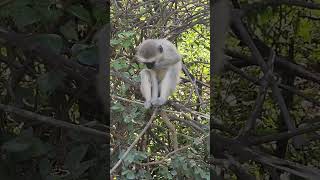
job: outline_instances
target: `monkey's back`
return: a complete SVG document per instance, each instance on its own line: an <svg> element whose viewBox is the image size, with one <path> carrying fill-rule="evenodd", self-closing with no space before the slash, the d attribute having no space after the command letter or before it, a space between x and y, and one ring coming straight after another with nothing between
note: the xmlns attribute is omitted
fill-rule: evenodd
<svg viewBox="0 0 320 180"><path fill-rule="evenodd" d="M181 55L179 53L175 45L166 39L157 39L158 44L162 46L163 47L163 51L168 53L165 53L165 59L171 59L176 58L174 59L179 59L179 62L178 62L172 66L168 67L169 68L173 70L171 70L172 74L172 78L176 80L176 82L180 82L180 78L179 74L182 69ZM162 80L164 77L166 70L167 72L167 67L166 69L161 69L157 72L159 80Z"/></svg>

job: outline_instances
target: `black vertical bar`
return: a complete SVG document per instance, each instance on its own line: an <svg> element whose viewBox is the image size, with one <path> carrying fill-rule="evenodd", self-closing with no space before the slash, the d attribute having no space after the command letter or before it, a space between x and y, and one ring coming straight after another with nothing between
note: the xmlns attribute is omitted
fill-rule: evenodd
<svg viewBox="0 0 320 180"><path fill-rule="evenodd" d="M214 1L216 0L210 0L210 157L213 157L213 143L214 145L213 139L211 135L212 126L213 122L211 119L214 108L213 105L214 104L213 101L214 101L213 96L214 84L213 80L214 70L213 63L214 65L213 50L214 44L213 31L214 27L213 26L213 20L214 22L213 15L213 9ZM215 172L210 167L210 179L213 179L215 176L216 178Z"/></svg>
<svg viewBox="0 0 320 180"><path fill-rule="evenodd" d="M110 41L111 24L110 15L110 1L108 1L107 6L108 21L107 24L107 62L109 63L106 63L107 75L107 96L107 106L106 110L107 120L107 126L110 127L110 101L111 103L110 94L110 52L111 54ZM107 144L109 145L107 146L108 150L107 151L109 155L107 159L108 159L107 166L107 179L111 179L109 171L110 167L110 138L106 140L109 142ZM110 128L108 132L110 136Z"/></svg>

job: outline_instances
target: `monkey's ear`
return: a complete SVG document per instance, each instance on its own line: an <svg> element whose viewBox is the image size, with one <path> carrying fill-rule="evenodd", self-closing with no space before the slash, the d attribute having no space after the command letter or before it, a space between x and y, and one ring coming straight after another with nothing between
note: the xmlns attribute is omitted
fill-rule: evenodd
<svg viewBox="0 0 320 180"><path fill-rule="evenodd" d="M163 48L160 44L159 46L159 50L161 54L163 52Z"/></svg>

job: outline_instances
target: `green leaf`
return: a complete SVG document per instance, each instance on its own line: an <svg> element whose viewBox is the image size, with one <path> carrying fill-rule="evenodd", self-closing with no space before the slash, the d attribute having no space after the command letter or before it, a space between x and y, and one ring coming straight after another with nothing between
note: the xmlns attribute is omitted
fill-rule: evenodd
<svg viewBox="0 0 320 180"><path fill-rule="evenodd" d="M194 144L197 145L203 144L202 143L202 142L201 138L195 138L194 140Z"/></svg>
<svg viewBox="0 0 320 180"><path fill-rule="evenodd" d="M49 151L49 147L51 147L47 144L46 144L43 142L38 138L29 138L27 139L30 144L32 144L31 149L30 147L30 152L32 157L37 157L41 156L45 154Z"/></svg>
<svg viewBox="0 0 320 180"><path fill-rule="evenodd" d="M105 180L105 169L103 168L100 166L102 166L104 165L99 166L99 164L94 164L102 168L91 168L90 171L90 175L89 175L92 179L93 180ZM106 154L105 158L107 156Z"/></svg>
<svg viewBox="0 0 320 180"><path fill-rule="evenodd" d="M311 33L312 27L312 23L307 20L301 20L299 23L298 31L298 35L302 37L305 41L309 42L311 39L312 34Z"/></svg>
<svg viewBox="0 0 320 180"><path fill-rule="evenodd" d="M169 172L168 167L161 167L159 170L159 174L163 175L163 176L167 178L165 179L172 179L173 177L171 173Z"/></svg>
<svg viewBox="0 0 320 180"><path fill-rule="evenodd" d="M136 177L134 171L128 170L130 171L126 174L126 178L129 179L135 179Z"/></svg>
<svg viewBox="0 0 320 180"><path fill-rule="evenodd" d="M86 9L81 6L77 5L74 5L69 8L71 9L66 10L70 13L80 19L84 21L89 23L91 22L90 18L90 14L89 13Z"/></svg>
<svg viewBox="0 0 320 180"><path fill-rule="evenodd" d="M75 28L76 26L74 22L72 21L67 22L65 25L64 25L60 27L60 31L67 39L72 40L78 40L78 34Z"/></svg>
<svg viewBox="0 0 320 180"><path fill-rule="evenodd" d="M72 47L72 53L77 59L77 60L83 64L88 65L95 65L99 63L98 60L98 48L95 46L89 46L85 44L74 44Z"/></svg>
<svg viewBox="0 0 320 180"><path fill-rule="evenodd" d="M37 14L35 10L29 7L25 6L20 6L22 7L17 7L20 9L16 9L12 11L11 15L13 18L15 22L19 28L23 28L24 26L32 24L39 21L40 20L40 16Z"/></svg>
<svg viewBox="0 0 320 180"><path fill-rule="evenodd" d="M258 17L262 24L268 24L269 20L270 22L270 18L272 15L272 11L268 8L266 8L266 9L262 11Z"/></svg>
<svg viewBox="0 0 320 180"><path fill-rule="evenodd" d="M118 34L118 37L121 38L126 38L133 37L136 33L133 31L125 31L127 32L122 32Z"/></svg>
<svg viewBox="0 0 320 180"><path fill-rule="evenodd" d="M93 15L95 19L96 19L99 24L105 24L109 22L109 17L107 13L109 12L104 8L99 8L95 7L97 8L93 8Z"/></svg>
<svg viewBox="0 0 320 180"><path fill-rule="evenodd" d="M82 64L89 65L95 65L99 63L98 58L98 48L94 46L95 47L91 47L86 49L79 52L77 56L78 61L82 63Z"/></svg>
<svg viewBox="0 0 320 180"><path fill-rule="evenodd" d="M116 44L117 45L121 44L121 40L117 39L112 39L110 40L110 44L113 48Z"/></svg>
<svg viewBox="0 0 320 180"><path fill-rule="evenodd" d="M3 180L8 179L15 179L13 178L10 177L10 173L8 171L10 167L7 167L5 164L5 163L0 162L0 179L5 179Z"/></svg>
<svg viewBox="0 0 320 180"><path fill-rule="evenodd" d="M135 154L135 161L141 161L147 158L146 152L136 151Z"/></svg>
<svg viewBox="0 0 320 180"><path fill-rule="evenodd" d="M27 103L31 105L35 104L34 103L34 100L33 89L28 87L29 88L25 87L17 86L14 90L15 96L16 94L16 100L15 98L16 103L21 105L25 103Z"/></svg>
<svg viewBox="0 0 320 180"><path fill-rule="evenodd" d="M88 48L89 48L89 46L85 44L74 44L71 49L73 57L74 56L75 56L81 52L82 51Z"/></svg>
<svg viewBox="0 0 320 180"><path fill-rule="evenodd" d="M188 166L185 162L182 166L182 168L184 171L188 171Z"/></svg>
<svg viewBox="0 0 320 180"><path fill-rule="evenodd" d="M11 152L21 152L26 150L31 147L31 146L32 145L27 142L17 140L19 139L16 139L9 141L3 144L1 148L6 151Z"/></svg>
<svg viewBox="0 0 320 180"><path fill-rule="evenodd" d="M237 103L236 97L235 96L231 94L232 95L227 96L225 100L230 106L235 106Z"/></svg>
<svg viewBox="0 0 320 180"><path fill-rule="evenodd" d="M60 180L62 179L58 176L54 175L49 175L44 179L47 180Z"/></svg>
<svg viewBox="0 0 320 180"><path fill-rule="evenodd" d="M127 169L123 171L122 170L121 175L127 175L125 174L129 173L129 171L132 171Z"/></svg>
<svg viewBox="0 0 320 180"><path fill-rule="evenodd" d="M42 22L46 24L51 23L54 21L59 20L57 19L63 15L62 9L58 8L57 8L48 0L36 0L38 1L33 1L33 7L37 12L40 17Z"/></svg>
<svg viewBox="0 0 320 180"><path fill-rule="evenodd" d="M121 111L120 112L124 110L124 107L119 103L117 103L111 107L111 110L117 111Z"/></svg>
<svg viewBox="0 0 320 180"><path fill-rule="evenodd" d="M17 1L13 1L9 3L5 6L1 8L0 13L1 16L9 17L9 16L13 18L13 20L18 27L19 28L23 28L24 26L32 24L40 20L40 18L36 11L29 6L30 5L32 4L32 0L19 0Z"/></svg>
<svg viewBox="0 0 320 180"><path fill-rule="evenodd" d="M174 176L178 175L177 174L177 171L173 170L169 172Z"/></svg>
<svg viewBox="0 0 320 180"><path fill-rule="evenodd" d="M26 137L22 137L20 136L10 142L10 146L5 146L4 148L12 153L12 160L20 162L21 161L29 160L36 157L42 156L48 152L49 150L49 146L45 144L38 138L30 137L32 138Z"/></svg>
<svg viewBox="0 0 320 180"><path fill-rule="evenodd" d="M66 157L65 165L70 169L74 169L79 167L80 162L83 158L85 154L86 154L88 149L88 145L81 145L74 148L69 152L68 153Z"/></svg>
<svg viewBox="0 0 320 180"><path fill-rule="evenodd" d="M45 158L41 159L38 166L39 168L40 173L42 178L47 177L47 176L50 172L52 167L51 166L50 162L49 162L48 158Z"/></svg>
<svg viewBox="0 0 320 180"><path fill-rule="evenodd" d="M126 157L124 160L124 162L128 163L126 164L132 164L130 163L134 162L135 156L134 154L130 152Z"/></svg>
<svg viewBox="0 0 320 180"><path fill-rule="evenodd" d="M121 32L117 34L118 39L112 39L110 43L113 47L117 45L121 45L121 47L125 47L123 48L127 49L131 47L133 47L134 43L135 33L136 35L136 33L132 31L129 31L125 32Z"/></svg>
<svg viewBox="0 0 320 180"><path fill-rule="evenodd" d="M193 167L197 165L198 164L194 161L196 160L191 159L193 160L189 160L191 161L189 162L191 167Z"/></svg>
<svg viewBox="0 0 320 180"><path fill-rule="evenodd" d="M63 42L61 37L59 35L55 34L40 34L42 35L37 35L32 38L33 41L40 43L40 45L42 45L47 47L51 50L57 54L60 54L61 51L63 46Z"/></svg>
<svg viewBox="0 0 320 180"><path fill-rule="evenodd" d="M116 60L111 62L111 67L115 69L116 70L120 70L127 67L129 65L125 64L125 61L121 58L117 59Z"/></svg>
<svg viewBox="0 0 320 180"><path fill-rule="evenodd" d="M61 86L63 84L63 80L65 76L65 73L60 71L52 71L50 72L45 74L39 77L37 83L38 81L39 88L42 93L50 95L51 94L55 91L57 87Z"/></svg>
<svg viewBox="0 0 320 180"><path fill-rule="evenodd" d="M16 7L20 7L30 5L33 3L33 0L20 0L16 1L13 1L12 6Z"/></svg>
<svg viewBox="0 0 320 180"><path fill-rule="evenodd" d="M86 171L91 167L95 165L95 161L93 160L88 160L90 161L81 162L83 163L79 164L79 168L78 166L77 168L72 170L72 177L74 178L78 178L86 172L84 171Z"/></svg>
<svg viewBox="0 0 320 180"><path fill-rule="evenodd" d="M22 138L23 137L32 138L33 136L33 129L34 128L30 127L26 129L23 129L20 134Z"/></svg>

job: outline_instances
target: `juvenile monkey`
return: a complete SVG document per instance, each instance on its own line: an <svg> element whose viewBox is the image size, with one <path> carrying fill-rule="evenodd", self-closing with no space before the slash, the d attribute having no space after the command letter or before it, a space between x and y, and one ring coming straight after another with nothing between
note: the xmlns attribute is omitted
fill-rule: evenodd
<svg viewBox="0 0 320 180"><path fill-rule="evenodd" d="M176 85L180 82L179 74L182 68L181 56L178 52L176 48L172 43L165 39L149 39L142 42L137 48L137 52L135 56L140 63L144 63L147 68L143 69L140 73L141 79L141 84L140 89L143 96L145 98L144 107L148 109L151 105L158 106L163 105L176 88Z"/></svg>

